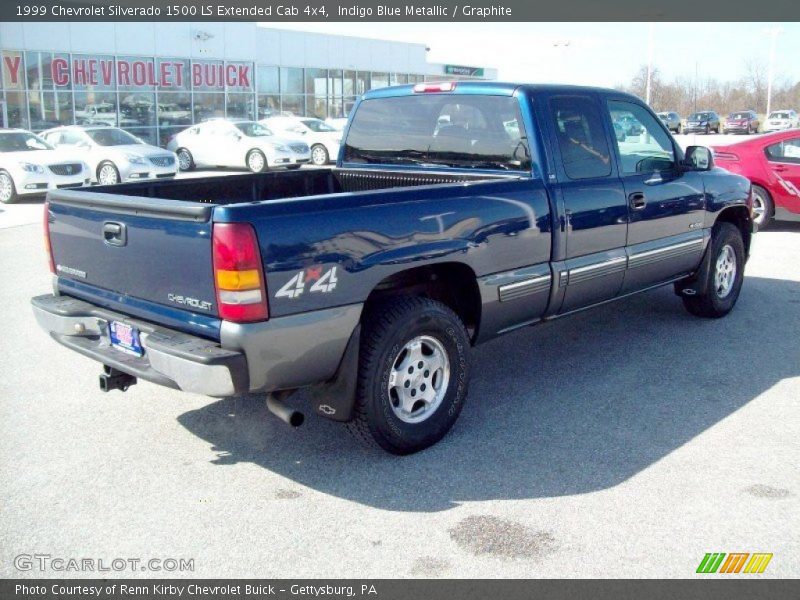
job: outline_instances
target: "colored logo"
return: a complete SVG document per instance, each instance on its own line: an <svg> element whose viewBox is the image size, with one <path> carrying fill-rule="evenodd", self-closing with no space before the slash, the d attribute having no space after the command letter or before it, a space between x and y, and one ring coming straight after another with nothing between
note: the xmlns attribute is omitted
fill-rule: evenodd
<svg viewBox="0 0 800 600"><path fill-rule="evenodd" d="M696 570L697 573L708 574L736 574L740 573L753 574L757 574L764 573L767 566L773 557L773 553L706 553Z"/></svg>

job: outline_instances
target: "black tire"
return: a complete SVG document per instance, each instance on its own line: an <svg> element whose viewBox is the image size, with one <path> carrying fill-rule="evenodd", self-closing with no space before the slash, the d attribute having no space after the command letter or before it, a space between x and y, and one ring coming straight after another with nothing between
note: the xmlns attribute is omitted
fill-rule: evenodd
<svg viewBox="0 0 800 600"><path fill-rule="evenodd" d="M103 161L98 165L96 173L98 184L103 185L107 185L119 183L121 182L121 178L118 170L114 163L110 161ZM110 168L113 175L116 181L111 181L101 182L101 174L106 168Z"/></svg>
<svg viewBox="0 0 800 600"><path fill-rule="evenodd" d="M319 166L323 166L327 164L330 160L328 152L326 148L321 144L315 144L311 149L311 161L313 165Z"/></svg>
<svg viewBox="0 0 800 600"><path fill-rule="evenodd" d="M710 126L708 125L706 125L704 133L706 134L704 135L709 135L710 133Z"/></svg>
<svg viewBox="0 0 800 600"><path fill-rule="evenodd" d="M682 129L682 125L680 124L678 124L678 125L675 132L677 134L681 134Z"/></svg>
<svg viewBox="0 0 800 600"><path fill-rule="evenodd" d="M252 149L247 153L246 158L246 165L251 172L256 173L262 173L268 171L269 167L266 157L262 151L257 149ZM259 154L262 160L260 168L255 168L251 163L251 157L255 156Z"/></svg>
<svg viewBox="0 0 800 600"><path fill-rule="evenodd" d="M715 131L716 134L720 134L721 130L721 125L718 124Z"/></svg>
<svg viewBox="0 0 800 600"><path fill-rule="evenodd" d="M18 197L13 179L9 173L5 171L0 171L0 185L4 191L0 196L0 201L4 204L13 204L18 198Z"/></svg>
<svg viewBox="0 0 800 600"><path fill-rule="evenodd" d="M741 232L731 223L724 222L715 224L710 245L711 258L706 280L702 285L699 293L694 296L682 296L683 303L687 311L696 316L707 318L719 318L728 314L733 308L739 296L743 280L745 261L745 252ZM716 284L720 258L727 248L731 249L735 257L735 268L731 287L723 296Z"/></svg>
<svg viewBox="0 0 800 600"><path fill-rule="evenodd" d="M175 152L178 157L178 166L179 170L184 171L190 171L196 168L196 164L190 151L186 148L180 148Z"/></svg>
<svg viewBox="0 0 800 600"><path fill-rule="evenodd" d="M752 185L754 208L756 207L758 203L761 203L763 210L762 216L757 216L754 209L754 221L760 230L765 228L768 226L774 215L774 203L769 192L763 187L754 184Z"/></svg>
<svg viewBox="0 0 800 600"><path fill-rule="evenodd" d="M377 306L366 315L360 349L358 379L354 417L347 425L353 436L366 446L378 446L389 453L401 455L410 454L424 449L439 441L449 430L458 418L467 394L469 374L469 355L470 343L464 324L450 308L439 302L424 297L397 297ZM443 396L430 408L430 414L418 422L409 422L399 416L400 404L396 389L390 390L390 376L396 366L409 358L405 347L419 337L437 342L449 362L449 378L439 381L444 388ZM425 390L425 383L434 388L437 374L442 378L444 370L431 373L423 367L407 378L411 386L403 384L403 388L412 388L410 394ZM414 418L416 408L418 401L407 414ZM425 415L419 411L416 418Z"/></svg>

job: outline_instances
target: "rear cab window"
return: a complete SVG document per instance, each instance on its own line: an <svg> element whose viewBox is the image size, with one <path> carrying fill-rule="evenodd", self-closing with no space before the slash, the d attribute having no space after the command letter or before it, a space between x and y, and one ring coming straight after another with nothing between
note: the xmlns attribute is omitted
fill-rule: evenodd
<svg viewBox="0 0 800 600"><path fill-rule="evenodd" d="M532 167L531 156L518 99L512 96L438 94L369 98L360 103L353 117L345 143L344 162L359 164L391 164L470 169L482 169L529 173Z"/></svg>

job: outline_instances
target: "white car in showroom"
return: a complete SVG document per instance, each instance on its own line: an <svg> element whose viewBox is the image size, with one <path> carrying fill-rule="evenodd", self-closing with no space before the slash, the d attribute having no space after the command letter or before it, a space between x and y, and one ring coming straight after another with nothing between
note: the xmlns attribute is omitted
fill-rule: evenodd
<svg viewBox="0 0 800 600"><path fill-rule="evenodd" d="M342 132L321 119L301 117L282 117L267 118L259 121L277 132L299 138L306 142L311 147L311 161L314 165L321 166L337 159L342 136Z"/></svg>
<svg viewBox="0 0 800 600"><path fill-rule="evenodd" d="M289 169L297 169L310 160L310 148L304 141L283 138L276 135L266 126L256 121L223 119L212 119L183 130L171 138L166 147L177 154L180 170L190 170L196 167L217 167L246 168L255 173L264 172L275 167L283 167Z"/></svg>
<svg viewBox="0 0 800 600"><path fill-rule="evenodd" d="M80 186L89 183L90 177L89 168L85 162L55 149L43 139L29 131L21 129L0 129L0 203L11 203L24 195L44 194L49 190Z"/></svg>
<svg viewBox="0 0 800 600"><path fill-rule="evenodd" d="M796 111L789 109L784 110L778 110L772 111L766 120L763 126L763 130L765 133L790 129L794 129L800 127L800 120Z"/></svg>
<svg viewBox="0 0 800 600"><path fill-rule="evenodd" d="M71 152L73 156L87 163L90 169L92 180L102 185L133 181L174 177L177 169L177 158L173 152L148 144L124 130L115 127L95 126L73 126L59 127L45 131L41 134L44 139L58 149Z"/></svg>

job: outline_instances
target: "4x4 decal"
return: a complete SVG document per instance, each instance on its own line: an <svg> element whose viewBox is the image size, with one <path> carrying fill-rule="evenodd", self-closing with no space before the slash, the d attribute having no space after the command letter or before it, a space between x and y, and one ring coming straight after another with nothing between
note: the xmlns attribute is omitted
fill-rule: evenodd
<svg viewBox="0 0 800 600"><path fill-rule="evenodd" d="M311 284L309 288L309 293L328 293L334 290L337 284L337 280L336 273L337 267L333 267L324 272L322 266L315 266L300 271L278 290L275 295L276 298L286 297L294 300L304 293L307 284Z"/></svg>

